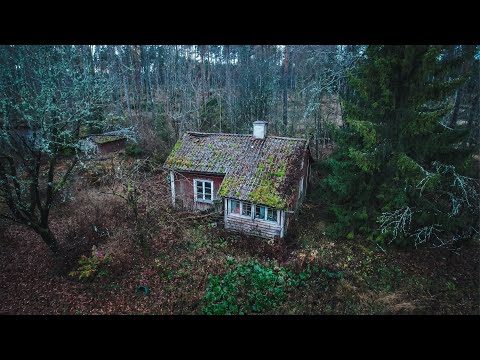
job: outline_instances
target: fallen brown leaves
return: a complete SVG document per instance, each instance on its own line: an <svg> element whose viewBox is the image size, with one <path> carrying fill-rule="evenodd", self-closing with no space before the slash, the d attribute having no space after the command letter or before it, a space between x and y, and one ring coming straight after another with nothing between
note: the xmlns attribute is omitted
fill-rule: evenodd
<svg viewBox="0 0 480 360"><path fill-rule="evenodd" d="M311 279L308 287L299 288L289 294L286 302L272 312L282 314L365 314L376 313L399 314L423 313L432 314L456 313L465 314L478 313L479 260L478 244L467 246L457 255L446 250L434 250L425 249L414 251L389 250L388 255L367 244L344 240L334 241L323 236L325 222L317 206L308 207L308 213L299 225L298 242L288 239L271 243L224 232L221 226L210 228L208 217L199 218L193 214L179 214L168 209L169 195L165 191L165 174L158 172L148 176L139 189L144 193L141 214L148 216L148 247L146 251L136 246L134 228L128 206L120 199L107 193L100 187L91 188L80 184L73 201L63 203L52 212L51 227L65 250L67 268L64 274L54 274L50 252L37 234L22 225L0 223L0 314L196 314L200 308L209 274L220 274L228 271L225 259L230 255L240 262L252 258L263 260L276 259L279 265L298 271L314 264L344 273L344 278L331 286L315 278ZM65 274L75 266L80 255L89 255L93 243L112 257L106 276L98 276L91 281L80 281ZM409 286L402 284L390 290L371 283L380 264L401 269L405 280L411 280ZM148 296L137 290L140 286L149 287Z"/></svg>

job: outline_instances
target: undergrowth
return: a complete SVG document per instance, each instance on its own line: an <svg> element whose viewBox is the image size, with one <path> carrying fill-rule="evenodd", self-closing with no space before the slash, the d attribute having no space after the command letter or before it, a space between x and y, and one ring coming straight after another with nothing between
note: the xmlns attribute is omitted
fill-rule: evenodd
<svg viewBox="0 0 480 360"><path fill-rule="evenodd" d="M326 281L343 278L343 273L330 271L317 265L308 266L306 270L297 274L288 268L279 266L274 263L263 265L253 260L248 260L245 264L240 263L236 264L233 257L226 257L231 269L228 273L222 276L209 274L209 279L201 313L209 315L242 315L268 312L285 301L288 292L298 287L309 286L308 281L315 274L317 278L322 278Z"/></svg>

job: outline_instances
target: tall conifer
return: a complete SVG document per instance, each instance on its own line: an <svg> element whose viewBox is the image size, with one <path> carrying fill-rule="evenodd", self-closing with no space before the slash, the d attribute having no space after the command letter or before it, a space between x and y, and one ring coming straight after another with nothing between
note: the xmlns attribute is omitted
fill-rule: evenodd
<svg viewBox="0 0 480 360"><path fill-rule="evenodd" d="M344 99L345 116L345 126L336 132L337 152L328 160L329 176L324 180L325 200L335 218L334 224L330 229L334 235L352 238L360 232L378 241L418 244L429 242L436 245L455 241L476 231L478 223L478 176L466 176L471 166L473 148L465 146L466 130L459 128L452 129L445 125L451 112L453 95L465 79L455 76L463 58L447 56L447 46L401 45L397 46L370 46L366 51L364 59L350 80L353 91L348 99Z"/></svg>

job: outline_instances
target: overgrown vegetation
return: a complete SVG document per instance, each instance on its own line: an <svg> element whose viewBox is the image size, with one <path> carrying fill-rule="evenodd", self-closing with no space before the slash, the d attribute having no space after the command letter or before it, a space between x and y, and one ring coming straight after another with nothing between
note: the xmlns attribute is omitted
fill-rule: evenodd
<svg viewBox="0 0 480 360"><path fill-rule="evenodd" d="M71 271L82 271L92 275L73 282L71 277L52 277L46 249L26 229L13 225L6 226L2 242L0 282L5 294L0 310L7 313L126 314L291 314L478 314L478 248L478 243L464 244L455 254L445 249L419 249L415 253L390 249L385 253L373 243L355 236L353 240L333 240L325 235L325 211L313 201L306 202L298 223L295 239L269 242L225 231L215 220L189 213L172 213L166 207L153 212L162 203L165 173L154 173L139 181L138 189L150 188L148 197L139 197L140 216L148 216L148 253L137 245L137 232L127 202L109 193L110 185L96 186L72 194L76 199L65 202L52 215L52 227L72 250L76 249L87 239L83 252L72 258ZM91 250L93 241L97 254L105 253L111 259L104 268L103 263L97 265ZM17 239L27 239L20 252L16 251ZM148 288L148 295L136 291L142 286ZM38 261L33 262L29 257L33 250ZM16 299L20 296L26 300L19 305ZM24 283L25 287L17 288L17 283ZM66 234L60 229L70 229Z"/></svg>
<svg viewBox="0 0 480 360"><path fill-rule="evenodd" d="M280 209L284 209L287 205L287 201L278 195L278 190L276 187L284 181L286 174L286 165L285 160L275 160L273 156L271 155L267 157L266 161L259 163L256 175L257 181L259 181L259 185L247 195L247 200L257 204L261 204Z"/></svg>
<svg viewBox="0 0 480 360"><path fill-rule="evenodd" d="M78 262L79 267L75 270L70 272L68 276L76 277L80 280L84 279L91 279L96 276L100 277L108 274L108 270L106 269L106 265L111 261L109 255L101 251L97 250L95 244L92 248L92 252L89 257L82 255Z"/></svg>
<svg viewBox="0 0 480 360"><path fill-rule="evenodd" d="M394 242L399 245L419 245L441 246L455 243L461 239L467 239L478 233L479 205L479 190L478 171L471 156L477 148L474 143L466 141L470 130L465 125L451 128L445 124L450 120L450 107L447 99L460 89L465 79L458 70L460 65L475 62L470 48L466 47L463 53L451 55L449 46L369 46L356 74L351 76L350 83L356 94L345 98L346 127L334 131L337 149L333 156L326 161L328 176L323 183L324 194L323 201L328 204L334 219L328 234L351 238L360 233L381 244Z"/></svg>
<svg viewBox="0 0 480 360"><path fill-rule="evenodd" d="M287 292L292 291L301 286L308 286L307 281L313 277L317 277L326 285L331 280L341 279L344 273L329 271L325 268L319 269L318 264L308 265L304 271L298 274L294 273L290 269L273 264L264 266L252 260L248 260L245 264L235 264L234 257L227 257L227 262L233 269L222 277L209 274L209 282L206 289L205 302L202 312L208 315L245 315L257 313L265 313L282 304L287 296Z"/></svg>
<svg viewBox="0 0 480 360"><path fill-rule="evenodd" d="M235 268L223 276L217 275L218 276L209 275L209 282L206 289L204 313L210 315L242 315L252 313L258 313L270 310L285 299L287 291L296 285L293 274L282 267L265 267L253 261L249 261L245 264L237 264ZM233 257L226 260L233 262Z"/></svg>
<svg viewBox="0 0 480 360"><path fill-rule="evenodd" d="M112 89L105 78L90 73L78 66L79 57L74 47L36 46L2 46L0 48L0 62L2 66L0 70L0 197L8 206L10 213L2 216L30 227L37 233L48 246L55 258L59 261L61 252L57 238L50 228L49 215L57 196L71 176L76 165L82 165L88 156L82 146L79 135L81 127L102 127L105 123L103 109ZM62 155L67 157L62 160L63 168L59 166Z"/></svg>

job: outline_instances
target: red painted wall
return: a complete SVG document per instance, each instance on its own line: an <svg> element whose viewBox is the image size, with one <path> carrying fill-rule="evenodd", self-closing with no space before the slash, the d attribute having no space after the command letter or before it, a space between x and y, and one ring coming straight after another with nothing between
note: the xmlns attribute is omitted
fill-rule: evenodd
<svg viewBox="0 0 480 360"><path fill-rule="evenodd" d="M126 144L126 139L121 139L119 140L113 141L101 144L98 144L98 147L100 154L104 155L112 152L124 149Z"/></svg>
<svg viewBox="0 0 480 360"><path fill-rule="evenodd" d="M220 186L223 180L224 176L205 174L198 174L182 172L175 173L175 184L176 206L183 208L194 210L194 209L203 210L207 210L213 207L213 204L194 202L194 179L201 179L213 181L214 185L214 199L218 199L217 194Z"/></svg>

